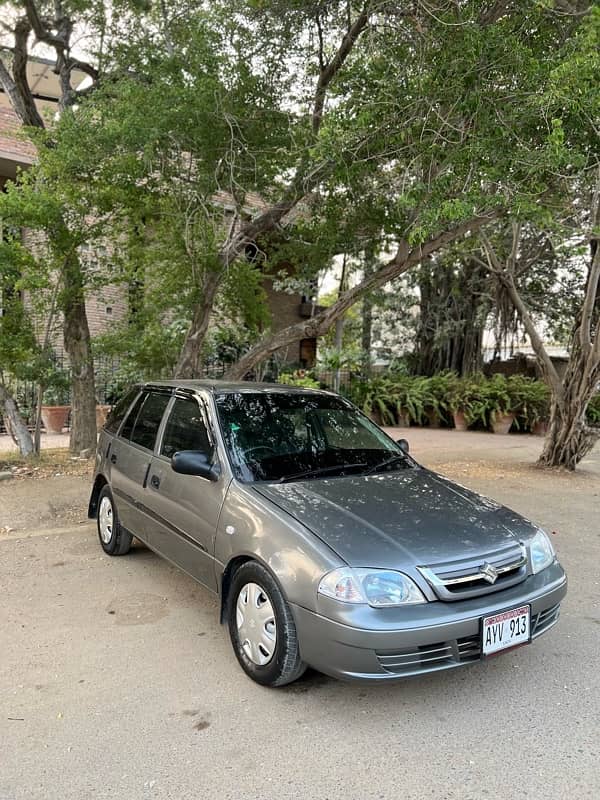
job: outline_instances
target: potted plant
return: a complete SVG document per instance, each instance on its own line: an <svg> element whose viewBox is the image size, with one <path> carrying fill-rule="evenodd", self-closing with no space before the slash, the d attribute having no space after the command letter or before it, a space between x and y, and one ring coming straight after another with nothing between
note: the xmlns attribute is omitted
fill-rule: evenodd
<svg viewBox="0 0 600 800"><path fill-rule="evenodd" d="M494 433L504 435L509 433L515 419L515 410L518 402L510 391L507 379L503 374L495 374L490 379L482 381L479 402L482 408L479 413L484 426L487 417Z"/></svg>
<svg viewBox="0 0 600 800"><path fill-rule="evenodd" d="M535 435L546 435L550 408L550 391L548 386L542 381L520 375L513 375L508 380L508 389L513 401L513 407L517 415L515 420L517 425L531 431Z"/></svg>
<svg viewBox="0 0 600 800"><path fill-rule="evenodd" d="M364 413L375 421L378 425L393 425L397 423L393 409L395 400L389 379L383 378L377 378L372 380L362 383L358 392L361 401L360 405Z"/></svg>
<svg viewBox="0 0 600 800"><path fill-rule="evenodd" d="M454 427L457 431L466 431L469 425L468 410L471 399L473 381L469 378L460 378L454 373L447 373L446 405L452 416Z"/></svg>
<svg viewBox="0 0 600 800"><path fill-rule="evenodd" d="M399 393L397 404L397 410L398 416L408 421L409 426L411 421L418 425L422 425L427 418L426 407L431 401L429 394L429 379L421 376L415 377L404 377L400 378L398 383Z"/></svg>
<svg viewBox="0 0 600 800"><path fill-rule="evenodd" d="M48 382L43 395L43 402L41 408L41 417L47 434L60 434L67 423L70 410L69 399L69 376L65 370L55 368L48 374Z"/></svg>
<svg viewBox="0 0 600 800"><path fill-rule="evenodd" d="M449 371L445 371L428 378L425 388L424 411L429 423L429 427L438 428L444 425L448 424L449 398L451 386L456 379L455 373Z"/></svg>

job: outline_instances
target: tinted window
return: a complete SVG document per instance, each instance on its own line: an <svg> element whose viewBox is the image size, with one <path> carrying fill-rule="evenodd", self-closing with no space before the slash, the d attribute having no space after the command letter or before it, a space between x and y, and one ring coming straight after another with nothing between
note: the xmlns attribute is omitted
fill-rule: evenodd
<svg viewBox="0 0 600 800"><path fill-rule="evenodd" d="M176 399L165 428L161 450L161 454L171 458L175 452L186 450L198 450L208 453L210 449L210 443L199 405L195 400Z"/></svg>
<svg viewBox="0 0 600 800"><path fill-rule="evenodd" d="M112 408L108 416L104 427L107 432L116 433L131 404L139 392L139 388L135 387L125 394Z"/></svg>
<svg viewBox="0 0 600 800"><path fill-rule="evenodd" d="M142 393L138 398L128 413L120 433L121 438L129 439L136 420L140 409L147 395L148 394Z"/></svg>
<svg viewBox="0 0 600 800"><path fill-rule="evenodd" d="M130 438L132 442L150 450L154 449L156 437L163 415L170 398L169 394L150 392L145 398L134 425L132 434Z"/></svg>
<svg viewBox="0 0 600 800"><path fill-rule="evenodd" d="M330 395L275 392L242 392L217 395L216 402L223 436L236 476L246 481L291 480L314 477L371 473L381 470L404 469L415 465L393 441L352 405L338 397Z"/></svg>

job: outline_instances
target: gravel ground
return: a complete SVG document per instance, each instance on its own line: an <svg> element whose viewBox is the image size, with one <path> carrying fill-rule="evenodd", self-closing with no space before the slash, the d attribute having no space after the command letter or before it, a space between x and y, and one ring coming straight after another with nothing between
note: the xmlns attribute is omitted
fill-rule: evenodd
<svg viewBox="0 0 600 800"><path fill-rule="evenodd" d="M355 798L476 799L599 797L600 637L600 532L599 528L600 462L597 450L575 475L542 471L530 466L542 444L535 438L411 430L409 437L415 457L476 489L496 497L554 532L553 540L571 580L559 626L531 646L468 668L385 686L344 684L311 672L298 683L278 691L260 688L244 677L233 656L225 630L218 625L215 599L188 578L141 546L128 557L113 560L101 554L92 524L83 523L90 481L81 475L0 483L0 586L4 587L0 623L0 800L156 799L193 800L209 794L220 799Z"/></svg>

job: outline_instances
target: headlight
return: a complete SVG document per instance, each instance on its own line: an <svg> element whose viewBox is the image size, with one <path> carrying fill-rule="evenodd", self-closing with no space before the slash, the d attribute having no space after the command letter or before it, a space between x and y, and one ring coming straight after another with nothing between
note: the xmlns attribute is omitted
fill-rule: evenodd
<svg viewBox="0 0 600 800"><path fill-rule="evenodd" d="M374 608L388 607L427 602L425 598L415 583L407 576L399 572L379 569L345 567L334 570L323 577L318 588L319 593L343 602L358 604L368 604Z"/></svg>
<svg viewBox="0 0 600 800"><path fill-rule="evenodd" d="M529 546L530 550L531 566L534 575L550 565L555 560L555 553L552 545L546 534L542 531L538 531L530 542Z"/></svg>

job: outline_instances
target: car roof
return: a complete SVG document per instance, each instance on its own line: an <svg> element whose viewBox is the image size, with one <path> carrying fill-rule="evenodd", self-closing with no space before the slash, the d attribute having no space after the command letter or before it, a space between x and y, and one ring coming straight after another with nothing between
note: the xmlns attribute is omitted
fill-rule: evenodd
<svg viewBox="0 0 600 800"><path fill-rule="evenodd" d="M292 386L284 384L243 381L233 382L207 379L187 380L174 380L148 381L141 385L145 387L152 387L193 390L203 390L215 393L236 393L240 392L249 393L300 393L333 394L324 390L308 388L300 386Z"/></svg>

